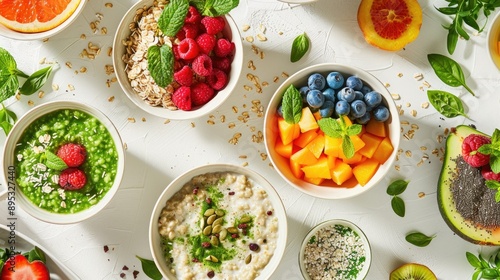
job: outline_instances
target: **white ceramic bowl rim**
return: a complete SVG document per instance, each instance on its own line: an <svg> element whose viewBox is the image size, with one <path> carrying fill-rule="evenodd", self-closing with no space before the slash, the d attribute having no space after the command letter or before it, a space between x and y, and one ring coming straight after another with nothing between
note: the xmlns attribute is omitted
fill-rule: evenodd
<svg viewBox="0 0 500 280"><path fill-rule="evenodd" d="M372 256L370 244L365 234L358 226L351 222L347 220L343 219L330 219L322 222L310 229L304 238L301 244L299 255L299 267L303 276L306 280L310 280L310 278L306 271L304 261L303 263L304 257L305 247L309 241L312 236L320 229L330 225L340 225L351 228L355 232L359 235L364 246L365 250L366 258L362 269L359 273L357 279L364 279L368 273L371 265L371 256Z"/></svg>
<svg viewBox="0 0 500 280"><path fill-rule="evenodd" d="M71 16L59 25L49 30L43 32L33 33L25 33L19 32L12 30L1 24L0 25L0 36L4 36L4 37L16 40L28 41L33 40L42 40L53 36L64 30L66 28L77 18L84 8L88 0L81 0L79 4Z"/></svg>
<svg viewBox="0 0 500 280"><path fill-rule="evenodd" d="M229 76L229 81L225 88L218 92L207 104L189 111L177 110L171 110L159 106L155 107L148 104L143 100L139 96L132 88L125 72L125 64L122 60L122 56L125 51L125 47L122 42L122 39L128 37L130 33L128 26L133 20L136 10L144 6L151 6L154 0L141 0L134 4L126 13L118 25L113 44L113 63L118 81L123 91L134 104L146 112L156 116L175 120L194 119L204 116L218 108L230 95L238 82L243 62L243 47L238 28L234 20L229 14L224 16L227 22L224 32L226 32L228 37L235 44L235 53L231 65Z"/></svg>
<svg viewBox="0 0 500 280"><path fill-rule="evenodd" d="M108 204L117 191L122 179L124 170L124 151L121 138L116 128L111 121L99 110L85 103L69 101L54 101L42 104L30 110L18 120L7 137L3 151L3 168L2 179L3 185L7 187L0 196L6 196L8 192L12 192L13 183L15 187L15 201L22 209L32 216L43 221L56 224L67 224L79 222L89 218L96 214ZM70 109L79 110L95 117L106 127L114 141L118 156L117 174L113 185L103 198L95 205L76 213L68 214L53 213L38 207L22 194L14 180L9 179L9 167L14 165L15 156L13 152L18 141L27 127L35 120L51 112L62 109Z"/></svg>
<svg viewBox="0 0 500 280"><path fill-rule="evenodd" d="M272 163L276 170L285 181L293 187L309 195L320 198L327 199L343 199L356 196L370 189L380 181L391 167L395 160L400 140L400 130L399 115L395 103L386 87L374 76L368 72L360 68L334 63L323 63L307 67L295 73L285 80L278 88L271 99L265 113L264 128L264 139L267 152ZM274 150L274 144L278 132L272 129L276 129L276 115L275 111L278 106L287 87L294 83L306 85L308 76L314 73L327 73L333 71L337 71L345 75L356 75L365 83L369 85L373 90L377 91L383 96L391 115L388 121L390 124L389 134L394 150L390 157L379 168L376 173L365 186L357 185L351 188L318 186L296 178L291 172L289 166L288 161Z"/></svg>
<svg viewBox="0 0 500 280"><path fill-rule="evenodd" d="M180 190L184 184L188 182L195 176L215 172L228 172L245 175L252 181L264 188L272 201L274 209L273 215L278 216L278 223L279 233L277 246L270 261L265 267L257 279L268 279L278 266L284 253L287 241L287 219L285 209L280 197L272 185L263 177L250 169L230 164L218 163L220 164L210 164L197 167L185 172L173 180L165 189L161 194L154 206L149 225L149 243L154 262L162 274L167 279L176 279L171 273L164 258L164 252L161 245L161 238L158 229L158 221L161 211L170 197Z"/></svg>

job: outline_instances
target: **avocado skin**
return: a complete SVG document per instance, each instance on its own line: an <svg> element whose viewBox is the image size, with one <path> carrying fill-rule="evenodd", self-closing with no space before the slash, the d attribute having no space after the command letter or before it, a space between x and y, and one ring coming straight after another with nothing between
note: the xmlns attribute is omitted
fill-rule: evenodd
<svg viewBox="0 0 500 280"><path fill-rule="evenodd" d="M483 133L470 126L464 125L460 125L453 129L446 139L446 147L443 164L439 178L437 191L438 207L443 218L452 231L465 240L475 244L486 245L500 245L500 228L486 228L466 220L457 212L451 191L451 177L450 170L455 170L457 164L453 161L461 154L461 146L464 139L471 134L477 134L484 135L489 137L489 135Z"/></svg>

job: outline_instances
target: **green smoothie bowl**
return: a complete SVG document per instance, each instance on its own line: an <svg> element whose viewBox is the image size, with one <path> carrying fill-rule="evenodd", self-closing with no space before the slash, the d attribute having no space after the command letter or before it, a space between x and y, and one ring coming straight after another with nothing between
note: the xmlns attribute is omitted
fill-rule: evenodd
<svg viewBox="0 0 500 280"><path fill-rule="evenodd" d="M15 125L6 139L3 154L3 185L7 188L0 195L5 197L14 207L18 206L37 219L51 223L64 224L80 222L96 214L106 206L117 191L122 179L124 168L124 154L123 143L117 130L113 124L101 111L88 105L77 102L65 101L55 101L40 105L27 112Z"/></svg>

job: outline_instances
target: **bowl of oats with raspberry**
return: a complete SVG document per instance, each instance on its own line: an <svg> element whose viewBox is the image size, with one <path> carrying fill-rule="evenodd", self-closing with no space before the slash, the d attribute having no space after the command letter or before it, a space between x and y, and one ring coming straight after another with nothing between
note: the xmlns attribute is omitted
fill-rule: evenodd
<svg viewBox="0 0 500 280"><path fill-rule="evenodd" d="M206 115L220 106L229 96L236 86L243 62L243 48L238 28L229 13L237 4L209 9L199 7L184 0L164 1L142 0L132 6L121 20L114 37L113 54L113 62L118 81L122 89L134 104L150 114L164 118L177 120L192 119Z"/></svg>

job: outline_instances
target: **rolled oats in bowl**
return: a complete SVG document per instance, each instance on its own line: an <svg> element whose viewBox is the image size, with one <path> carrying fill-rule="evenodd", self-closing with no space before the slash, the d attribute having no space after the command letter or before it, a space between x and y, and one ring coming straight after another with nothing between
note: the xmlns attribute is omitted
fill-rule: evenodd
<svg viewBox="0 0 500 280"><path fill-rule="evenodd" d="M214 168L209 166L205 173L200 171L181 176L183 183L174 181L160 198L156 206L151 222L152 237L150 243L157 265L165 278L190 279L268 279L281 259L286 243L286 215L278 196L268 184L257 175L243 168L228 165L229 168Z"/></svg>

